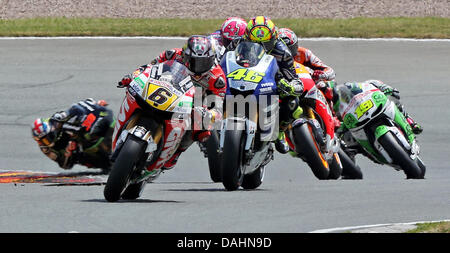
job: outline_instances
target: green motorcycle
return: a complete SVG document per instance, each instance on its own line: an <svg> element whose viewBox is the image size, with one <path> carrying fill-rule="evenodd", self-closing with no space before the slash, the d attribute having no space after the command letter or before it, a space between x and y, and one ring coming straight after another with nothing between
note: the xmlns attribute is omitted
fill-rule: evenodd
<svg viewBox="0 0 450 253"><path fill-rule="evenodd" d="M335 109L343 122L344 131L341 137L348 149L358 150L375 162L381 164L385 164L393 167L397 170L403 170L406 175L407 179L423 179L427 168L419 156L420 148L410 126L403 115L393 101L389 100L383 92L373 85L369 83L364 82L362 83L347 83L338 85L336 89L338 96L338 100L335 104Z"/></svg>

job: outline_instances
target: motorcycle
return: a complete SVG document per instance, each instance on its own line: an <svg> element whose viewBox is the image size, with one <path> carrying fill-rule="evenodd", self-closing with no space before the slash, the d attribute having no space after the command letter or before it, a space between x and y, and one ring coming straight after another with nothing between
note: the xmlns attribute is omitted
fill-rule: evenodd
<svg viewBox="0 0 450 253"><path fill-rule="evenodd" d="M232 191L241 187L245 189L255 189L261 185L264 177L265 167L273 158L273 133L278 134L274 119L278 113L278 99L275 78L278 68L275 58L265 53L263 47L257 43L247 42L241 42L234 51L227 52L220 63L227 77L227 94L225 98L224 118L219 133L219 153L221 164L221 180L226 190ZM276 99L272 96L276 94Z"/></svg>
<svg viewBox="0 0 450 253"><path fill-rule="evenodd" d="M359 150L373 161L380 164L387 164L397 170L403 170L408 179L423 179L427 168L419 156L420 148L410 126L403 115L393 101L389 100L386 95L373 85L369 83L346 83L337 86L338 100L339 105L338 113L342 119L344 125L349 131L344 132L342 139L347 146L347 149Z"/></svg>
<svg viewBox="0 0 450 253"><path fill-rule="evenodd" d="M190 126L190 117L195 89L185 66L175 61L167 61L147 68L132 81L126 90L126 95L121 105L113 135L113 152L110 160L114 162L104 190L104 196L106 200L112 202L121 199L135 199L140 196L147 182L155 180L162 172L164 163L174 154L181 142L183 137Z"/></svg>
<svg viewBox="0 0 450 253"><path fill-rule="evenodd" d="M314 175L320 180L331 179L338 179L341 175L343 167L340 157L346 154L340 150L340 143L334 132L334 124L332 116L332 112L321 90L316 87L315 83L311 77L310 72L306 67L299 63L295 62L296 73L302 81L305 91L303 96L298 100L291 99L289 106L294 113L295 120L290 124L286 135L286 139L289 146L291 155L300 158L309 165Z"/></svg>

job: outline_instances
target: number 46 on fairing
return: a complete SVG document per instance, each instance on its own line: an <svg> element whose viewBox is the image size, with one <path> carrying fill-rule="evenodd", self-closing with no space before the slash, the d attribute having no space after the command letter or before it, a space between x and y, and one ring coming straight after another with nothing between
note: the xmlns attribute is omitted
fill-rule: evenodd
<svg viewBox="0 0 450 253"><path fill-rule="evenodd" d="M238 69L232 72L227 75L227 78L231 78L234 80L241 80L251 82L259 83L265 75L265 73L257 72L253 70L247 69L241 68L243 69Z"/></svg>

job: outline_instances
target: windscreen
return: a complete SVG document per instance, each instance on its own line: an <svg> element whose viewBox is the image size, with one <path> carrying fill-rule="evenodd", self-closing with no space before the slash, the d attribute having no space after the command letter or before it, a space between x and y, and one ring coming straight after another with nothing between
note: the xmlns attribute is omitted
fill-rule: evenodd
<svg viewBox="0 0 450 253"><path fill-rule="evenodd" d="M263 47L259 44L257 43L244 41L244 42L239 43L239 44L236 48L235 52L236 56L236 62L240 65L247 68L250 67L256 66L264 55L265 52Z"/></svg>
<svg viewBox="0 0 450 253"><path fill-rule="evenodd" d="M163 63L158 68L158 74L160 74L160 76L159 80L169 82L174 85L176 85L180 83L187 78L190 77L187 67L177 61L171 60L172 61L167 61Z"/></svg>

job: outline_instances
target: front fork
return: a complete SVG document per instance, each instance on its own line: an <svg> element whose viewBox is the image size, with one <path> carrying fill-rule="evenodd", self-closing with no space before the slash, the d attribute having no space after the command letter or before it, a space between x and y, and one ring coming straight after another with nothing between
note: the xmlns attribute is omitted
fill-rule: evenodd
<svg viewBox="0 0 450 253"><path fill-rule="evenodd" d="M129 135L133 135L138 138L147 143L145 153L147 153L155 151L160 140L162 135L162 131L160 126L155 134L155 137L152 136L151 130L147 130L145 127L141 126L135 126L128 130L128 129L123 130L117 141L117 144L115 149L112 155L111 156L111 161L114 162L123 145L123 144L128 137ZM150 155L147 160L151 159Z"/></svg>
<svg viewBox="0 0 450 253"><path fill-rule="evenodd" d="M382 125L377 126L375 130L375 142L374 147L381 153L388 163L392 163L392 160L389 155L381 146L378 142L379 138L388 132L392 132L398 139L402 145L406 150L410 151L410 157L414 160L419 155L420 149L416 141L416 139L411 127L407 121L405 117L394 103L391 101L384 113L399 126L402 132L399 131L398 127L394 126L390 126Z"/></svg>
<svg viewBox="0 0 450 253"><path fill-rule="evenodd" d="M149 163L153 160L155 154L158 149L158 145L160 142L162 137L163 129L162 125L160 123L155 129L148 129L138 123L139 115L129 122L126 128L121 133L117 140L116 146L110 158L111 162L114 162L128 137L132 135L136 137L146 143L145 154L149 154L148 155L145 161L141 161L138 163L140 168ZM145 169L143 169L137 177L136 182L139 182L148 178L154 173Z"/></svg>
<svg viewBox="0 0 450 253"><path fill-rule="evenodd" d="M327 160L335 156L336 160L340 161L338 154L339 146L340 148L339 142L336 137L332 140L329 135L325 135L327 137L324 137L324 131L323 130L315 116L313 109L307 106L302 110L299 105L300 110L296 110L293 115L295 120L292 124L292 128L293 127L306 123L310 125L312 130L313 136L316 141L319 145ZM301 112L301 111L305 114L306 118L300 118ZM296 156L295 152L290 155ZM297 115L294 114L297 113Z"/></svg>

